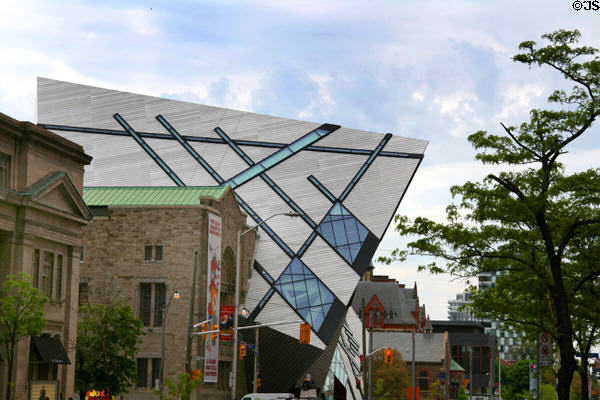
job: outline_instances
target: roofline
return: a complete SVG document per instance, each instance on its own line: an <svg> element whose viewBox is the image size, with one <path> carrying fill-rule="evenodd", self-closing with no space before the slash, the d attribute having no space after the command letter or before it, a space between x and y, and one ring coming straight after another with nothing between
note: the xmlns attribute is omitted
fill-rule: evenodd
<svg viewBox="0 0 600 400"><path fill-rule="evenodd" d="M52 148L56 152L74 159L86 165L91 163L92 157L85 153L82 146L50 131L31 122L27 121L20 121L0 112L0 127L3 132L7 132L17 139L26 140L30 140L38 142Z"/></svg>

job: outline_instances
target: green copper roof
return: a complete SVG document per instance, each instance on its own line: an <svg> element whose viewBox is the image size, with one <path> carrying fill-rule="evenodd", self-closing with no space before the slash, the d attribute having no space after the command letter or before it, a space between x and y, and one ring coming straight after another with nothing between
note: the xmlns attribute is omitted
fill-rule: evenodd
<svg viewBox="0 0 600 400"><path fill-rule="evenodd" d="M199 197L210 197L218 199L224 194L227 188L226 186L207 186L185 187L169 186L171 187L84 187L83 196L85 203L89 206L146 206L171 205L179 206L200 205Z"/></svg>
<svg viewBox="0 0 600 400"><path fill-rule="evenodd" d="M450 371L466 371L453 359L451 359Z"/></svg>

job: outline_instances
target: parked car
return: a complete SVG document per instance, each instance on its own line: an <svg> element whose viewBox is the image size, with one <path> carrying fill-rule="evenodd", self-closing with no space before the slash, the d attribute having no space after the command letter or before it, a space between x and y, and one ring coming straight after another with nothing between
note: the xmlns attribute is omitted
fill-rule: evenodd
<svg viewBox="0 0 600 400"><path fill-rule="evenodd" d="M281 400L294 399L293 394L289 393L250 393L252 394L247 394L240 400Z"/></svg>

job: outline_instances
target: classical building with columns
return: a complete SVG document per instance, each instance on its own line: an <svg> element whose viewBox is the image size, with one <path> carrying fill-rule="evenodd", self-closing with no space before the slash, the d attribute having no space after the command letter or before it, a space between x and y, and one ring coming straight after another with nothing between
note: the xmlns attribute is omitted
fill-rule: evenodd
<svg viewBox="0 0 600 400"><path fill-rule="evenodd" d="M66 399L73 394L75 350L77 327L77 303L82 227L87 225L91 215L82 198L84 165L90 165L91 157L84 152L82 146L29 122L18 121L0 113L0 281L10 274L17 276L22 272L32 277L34 285L50 299L45 308L47 323L42 335L20 340L17 344L13 370L11 399L37 399L42 388L50 399ZM0 397L4 398L8 376L6 361L0 361Z"/></svg>

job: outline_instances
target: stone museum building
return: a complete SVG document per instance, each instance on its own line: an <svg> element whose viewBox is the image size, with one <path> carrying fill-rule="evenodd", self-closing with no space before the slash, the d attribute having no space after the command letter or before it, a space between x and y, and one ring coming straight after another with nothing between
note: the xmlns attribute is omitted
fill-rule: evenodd
<svg viewBox="0 0 600 400"><path fill-rule="evenodd" d="M195 296L192 324L206 320L209 214L220 216L222 223L220 304L233 306L234 300L235 258L241 257L241 301L245 301L254 247L254 231L242 237L240 256L236 254L237 232L245 227L246 216L240 209L229 187L173 187L85 187L84 199L94 215L93 221L84 229L79 302L95 303L123 301L129 304L137 317L142 320L144 333L137 357L137 383L129 390L128 399L154 399L162 361L164 361L165 375L175 381L178 375L186 371L188 336L194 267L196 262ZM200 385L198 392L202 398L228 399L230 395L228 384L232 358L237 356L230 341L220 340L217 382ZM190 369L203 369L204 340L196 336L193 341L189 357ZM240 380L238 394L246 391L245 380ZM163 334L165 338L165 359L161 358ZM163 308L167 303L168 307L163 315ZM172 296L177 291L178 299Z"/></svg>
<svg viewBox="0 0 600 400"><path fill-rule="evenodd" d="M47 323L41 335L22 339L17 343L13 369L11 398L21 399L38 398L42 387L51 400L66 399L73 394L75 349L77 329L77 301L82 227L87 225L91 215L82 198L84 166L90 164L91 157L84 152L82 146L28 122L18 121L0 113L0 281L4 281L9 273L17 277L22 272L33 278L32 284L46 295L49 301L45 307ZM0 398L6 398L5 388L8 377L7 362L3 359L0 363Z"/></svg>

